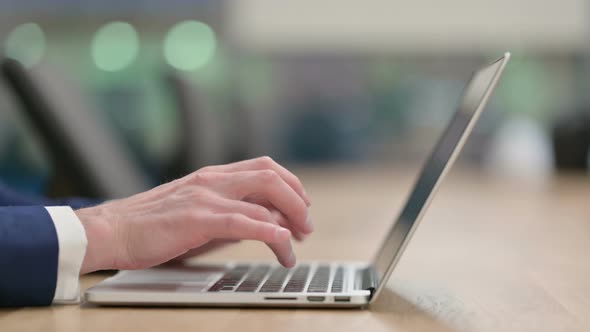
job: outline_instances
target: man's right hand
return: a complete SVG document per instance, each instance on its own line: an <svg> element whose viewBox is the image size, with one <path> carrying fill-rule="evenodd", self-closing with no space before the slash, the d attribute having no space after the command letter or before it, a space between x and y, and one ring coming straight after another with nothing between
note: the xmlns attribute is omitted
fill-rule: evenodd
<svg viewBox="0 0 590 332"><path fill-rule="evenodd" d="M291 236L301 238L314 230L308 216L309 199L301 183L297 177L267 156L231 164L206 167L184 177L139 194L127 198L111 201L98 206L77 210L76 213L85 228L88 241L86 256L82 265L81 274L103 269L139 269L161 264L216 239L243 240L257 240L267 243L283 266L292 267L295 263L295 257L290 240Z"/></svg>

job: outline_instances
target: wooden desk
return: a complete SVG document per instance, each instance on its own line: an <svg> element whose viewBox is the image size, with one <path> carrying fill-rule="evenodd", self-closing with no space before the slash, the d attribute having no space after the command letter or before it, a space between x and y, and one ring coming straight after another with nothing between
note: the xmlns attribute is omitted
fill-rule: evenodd
<svg viewBox="0 0 590 332"><path fill-rule="evenodd" d="M102 308L82 305L0 310L0 331L215 331L542 331L590 331L590 181L588 177L559 178L543 185L527 185L516 181L500 180L458 169L446 180L389 283L389 289L370 310L212 309L190 308ZM300 172L312 196L316 233L305 244L296 246L299 259L369 259L376 250L392 216L402 202L413 176L382 169L358 171L347 169L319 169ZM246 243L209 255L206 260L273 258L264 246L254 243ZM105 276L94 275L81 279L85 289Z"/></svg>

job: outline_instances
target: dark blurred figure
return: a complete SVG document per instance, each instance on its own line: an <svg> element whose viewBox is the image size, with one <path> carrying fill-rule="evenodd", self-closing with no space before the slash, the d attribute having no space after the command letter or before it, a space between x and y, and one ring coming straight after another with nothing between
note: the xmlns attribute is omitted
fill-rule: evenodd
<svg viewBox="0 0 590 332"><path fill-rule="evenodd" d="M555 160L557 169L561 171L581 171L589 169L588 160L590 148L590 109L585 108L581 108L573 112L559 116L556 120L552 131Z"/></svg>

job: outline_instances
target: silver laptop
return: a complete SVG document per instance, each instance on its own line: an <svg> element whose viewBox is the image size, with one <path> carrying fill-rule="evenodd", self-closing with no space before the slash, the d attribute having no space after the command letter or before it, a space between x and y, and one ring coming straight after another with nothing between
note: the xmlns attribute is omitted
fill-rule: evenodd
<svg viewBox="0 0 590 332"><path fill-rule="evenodd" d="M442 179L450 168L491 96L510 56L507 52L503 57L476 71L466 87L459 106L423 168L405 205L373 261L369 262L319 262L301 263L290 269L274 264L235 262L207 265L185 265L178 267L162 267L133 271L122 271L86 291L85 296L87 302L106 305L159 305L202 306L334 307L339 308L366 306L376 300L386 284Z"/></svg>

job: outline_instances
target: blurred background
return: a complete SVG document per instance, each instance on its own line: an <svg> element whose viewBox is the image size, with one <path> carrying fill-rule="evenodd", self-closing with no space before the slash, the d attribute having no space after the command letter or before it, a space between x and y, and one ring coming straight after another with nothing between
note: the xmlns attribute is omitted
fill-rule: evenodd
<svg viewBox="0 0 590 332"><path fill-rule="evenodd" d="M404 168L422 161L451 116L472 71L510 50L514 56L490 105L482 117L460 161L463 165L532 181L546 181L559 171L588 173L590 98L590 8L585 0L473 0L335 1L128 0L77 1L65 0L20 1L0 0L0 48L6 63L0 83L0 180L22 191L53 196L68 195L115 196L126 192L100 188L91 192L76 184L76 178L106 171L123 155L127 171L141 174L134 188L158 184L202 166L268 154L288 166L397 164ZM96 160L75 148L58 150L50 147L65 134L70 144L84 143ZM60 112L84 114L61 124ZM112 155L111 146L121 151Z"/></svg>

